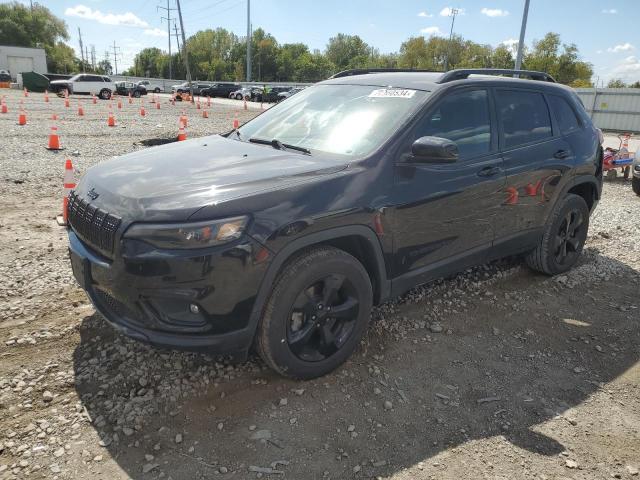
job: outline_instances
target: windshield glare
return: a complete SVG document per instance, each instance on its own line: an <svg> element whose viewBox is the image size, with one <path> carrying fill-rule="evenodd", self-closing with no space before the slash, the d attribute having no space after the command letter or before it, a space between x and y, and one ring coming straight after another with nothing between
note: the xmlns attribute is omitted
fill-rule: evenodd
<svg viewBox="0 0 640 480"><path fill-rule="evenodd" d="M315 151L352 156L363 156L372 152L388 139L398 126L407 119L426 98L428 93L423 91L355 85L317 85L303 90L265 112L240 128L240 133L243 139L255 138L267 140L276 139L282 143L306 148Z"/></svg>

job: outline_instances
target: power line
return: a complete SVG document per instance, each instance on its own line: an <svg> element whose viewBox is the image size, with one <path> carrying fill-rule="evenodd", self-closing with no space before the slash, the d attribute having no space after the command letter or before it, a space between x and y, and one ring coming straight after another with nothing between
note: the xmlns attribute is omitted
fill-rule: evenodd
<svg viewBox="0 0 640 480"><path fill-rule="evenodd" d="M169 4L169 0L167 0L167 6L165 7L158 6L157 9L161 9L167 11L167 17L161 17L161 22L166 19L167 23L168 43L169 65L169 79L172 79L172 68L171 45L171 11L175 11L177 9L170 8Z"/></svg>

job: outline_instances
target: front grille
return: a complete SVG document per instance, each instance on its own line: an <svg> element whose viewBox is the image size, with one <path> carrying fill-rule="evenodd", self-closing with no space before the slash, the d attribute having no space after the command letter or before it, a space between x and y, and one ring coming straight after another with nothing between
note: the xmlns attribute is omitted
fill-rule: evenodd
<svg viewBox="0 0 640 480"><path fill-rule="evenodd" d="M113 254L114 248L115 234L121 222L120 218L114 215L107 213L83 200L72 191L69 196L68 205L68 222L75 232L87 243L98 250L109 254Z"/></svg>

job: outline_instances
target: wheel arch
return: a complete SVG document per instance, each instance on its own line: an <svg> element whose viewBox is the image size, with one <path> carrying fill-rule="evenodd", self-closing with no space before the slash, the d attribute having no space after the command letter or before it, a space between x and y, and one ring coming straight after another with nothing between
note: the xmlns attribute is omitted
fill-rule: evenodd
<svg viewBox="0 0 640 480"><path fill-rule="evenodd" d="M590 176L577 176L565 188L562 198L568 194L575 194L583 198L587 204L590 212L591 212L600 198L601 192L601 188L596 179Z"/></svg>
<svg viewBox="0 0 640 480"><path fill-rule="evenodd" d="M345 251L359 260L367 271L371 280L374 293L374 303L378 304L389 298L391 290L391 283L387 276L382 248L379 240L374 231L368 227L360 225L338 227L304 236L296 239L286 245L274 256L260 285L252 311L249 323L251 328L255 329L262 314L264 307L277 276L289 260L311 248L319 246L330 246Z"/></svg>

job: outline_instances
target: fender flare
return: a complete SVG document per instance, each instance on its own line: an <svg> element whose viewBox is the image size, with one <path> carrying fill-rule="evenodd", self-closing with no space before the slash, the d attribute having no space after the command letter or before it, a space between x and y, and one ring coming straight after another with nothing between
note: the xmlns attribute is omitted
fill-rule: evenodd
<svg viewBox="0 0 640 480"><path fill-rule="evenodd" d="M259 321L265 304L272 289L275 280L283 265L295 254L308 247L347 236L357 236L366 240L371 245L374 256L374 265L381 302L389 298L391 291L391 282L387 277L383 252L379 239L372 229L363 225L350 225L332 228L300 237L287 244L275 255L270 264L259 287L249 320L249 328L255 333Z"/></svg>
<svg viewBox="0 0 640 480"><path fill-rule="evenodd" d="M595 202L599 201L601 197L602 187L602 183L598 182L597 178L592 175L579 175L570 179L564 186L558 196L556 203L566 196L569 190L576 186L583 184L590 184L594 187L595 191Z"/></svg>

